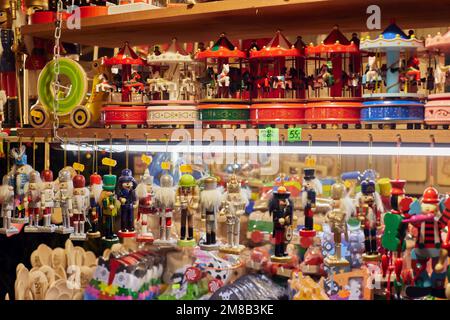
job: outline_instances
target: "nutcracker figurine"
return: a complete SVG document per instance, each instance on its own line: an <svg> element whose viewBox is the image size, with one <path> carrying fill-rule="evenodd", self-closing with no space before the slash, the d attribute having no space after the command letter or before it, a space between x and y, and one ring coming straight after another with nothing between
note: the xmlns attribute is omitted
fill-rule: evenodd
<svg viewBox="0 0 450 320"><path fill-rule="evenodd" d="M99 221L101 221L101 212L100 197L102 190L102 179L100 175L95 173L90 176L89 197L89 201L88 220L91 227L87 234L88 238L100 238L101 234L99 226Z"/></svg>
<svg viewBox="0 0 450 320"><path fill-rule="evenodd" d="M280 186L273 194L273 196L269 203L269 211L273 219L273 237L275 241L275 254L270 258L274 262L289 262L291 258L286 251L287 244L291 241L296 222L296 218L293 212L294 205L290 199L290 194L284 186Z"/></svg>
<svg viewBox="0 0 450 320"><path fill-rule="evenodd" d="M117 178L115 175L109 175L103 175L103 190L100 196L99 200L101 204L102 211L103 224L103 228L104 240L112 243L118 241L118 237L114 234L113 230L114 226L114 220L118 213L120 209L121 203L117 198L114 191L115 191Z"/></svg>
<svg viewBox="0 0 450 320"><path fill-rule="evenodd" d="M217 216L221 202L222 195L220 191L217 187L217 179L213 177L208 177L204 179L204 190L200 194L200 204L202 219L205 219L206 241L200 244L200 248L204 250L214 250L218 248L216 236L217 230Z"/></svg>
<svg viewBox="0 0 450 320"><path fill-rule="evenodd" d="M33 169L27 162L26 148L23 144L19 149L15 148L11 149L11 153L14 159L15 164L12 170L15 177L15 190L16 212L15 216L10 220L14 223L19 223L21 224L28 223L28 218L25 213L24 201L25 191L25 186L29 180L29 175Z"/></svg>
<svg viewBox="0 0 450 320"><path fill-rule="evenodd" d="M224 197L219 214L226 216L227 234L227 243L220 248L221 252L238 254L246 247L239 244L240 240L240 218L245 212L245 208L248 203L248 196L246 192L241 189L241 184L234 173L226 185L227 189Z"/></svg>
<svg viewBox="0 0 450 320"><path fill-rule="evenodd" d="M137 241L142 242L153 242L153 235L148 225L149 220L149 216L154 215L156 211L154 203L153 178L150 174L148 169L146 169L143 176L141 181L138 185L136 189L136 195L139 201L138 208L138 215L137 219L139 226L139 231L137 237Z"/></svg>
<svg viewBox="0 0 450 320"><path fill-rule="evenodd" d="M176 196L175 191L173 184L173 179L170 175L166 173L160 177L160 188L156 189L155 196L156 207L158 211L160 218L159 222L160 228L160 239L155 240L154 244L164 246L171 245L176 245L176 239L173 239L171 235L171 229L173 222L172 220L173 216L173 209L175 204L175 200Z"/></svg>
<svg viewBox="0 0 450 320"><path fill-rule="evenodd" d="M28 216L30 220L29 225L24 228L24 232L39 232L39 221L41 213L41 187L42 183L41 181L39 172L35 171L30 172L29 178L29 182L25 186L25 190L24 203L25 207L28 212Z"/></svg>
<svg viewBox="0 0 450 320"><path fill-rule="evenodd" d="M73 240L84 241L87 237L86 231L85 233L87 218L87 212L89 208L89 190L86 186L86 182L84 176L80 174L76 174L73 179L73 211L74 219L73 223L74 227L74 233L70 234L70 239ZM87 228L88 230L91 228Z"/></svg>
<svg viewBox="0 0 450 320"><path fill-rule="evenodd" d="M180 239L178 242L178 246L195 246L193 224L193 220L194 214L198 211L199 207L199 192L197 184L194 177L189 174L183 174L179 181L179 185L177 189L176 194L175 208L180 212L181 216L181 220Z"/></svg>
<svg viewBox="0 0 450 320"><path fill-rule="evenodd" d="M8 236L11 235L16 234L19 232L17 228L11 224L12 213L15 209L14 183L14 175L7 174L3 178L3 184L0 188L0 202L1 206L2 226L0 229L0 234L4 234Z"/></svg>
<svg viewBox="0 0 450 320"><path fill-rule="evenodd" d="M330 226L334 236L335 254L327 257L324 260L325 264L329 266L341 266L339 267L347 266L350 264L341 254L342 233L344 233L346 241L348 241L347 218L346 220L347 214L344 200L345 196L346 188L343 183L337 182L332 185L331 190L331 197L333 201L332 210L327 213L326 218Z"/></svg>
<svg viewBox="0 0 450 320"><path fill-rule="evenodd" d="M380 195L375 190L375 182L368 178L361 182L361 191L355 196L358 204L357 211L357 216L361 223L365 238L364 244L365 246L365 252L362 257L364 261L375 261L380 259L380 255L378 251L377 238L377 231L381 224L381 214L384 210Z"/></svg>
<svg viewBox="0 0 450 320"><path fill-rule="evenodd" d="M135 237L136 233L134 227L134 209L138 207L138 202L135 190L137 186L137 182L134 178L130 169L125 169L121 171L121 175L119 178L119 187L118 198L121 203L120 211L121 217L121 228L118 233L119 237L124 238L131 237Z"/></svg>
<svg viewBox="0 0 450 320"><path fill-rule="evenodd" d="M59 181L58 191L56 192L55 201L55 207L60 207L62 212L63 224L57 228L56 232L59 233L65 234L74 232L74 228L71 226L70 217L72 216L73 208L73 183L70 171L63 168L59 173L58 179Z"/></svg>
<svg viewBox="0 0 450 320"><path fill-rule="evenodd" d="M53 177L53 171L46 169L41 174L41 179L43 180L42 195L41 202L43 214L43 225L41 228L41 232L47 232L51 233L55 231L55 225L51 223L51 219L53 212L54 207L55 191Z"/></svg>
<svg viewBox="0 0 450 320"><path fill-rule="evenodd" d="M302 193L302 205L305 219L305 223L304 229L300 231L300 235L304 237L314 237L316 233L314 229L314 216L316 209L316 199L318 192L316 182L315 173L315 169L311 168L304 168L304 181Z"/></svg>

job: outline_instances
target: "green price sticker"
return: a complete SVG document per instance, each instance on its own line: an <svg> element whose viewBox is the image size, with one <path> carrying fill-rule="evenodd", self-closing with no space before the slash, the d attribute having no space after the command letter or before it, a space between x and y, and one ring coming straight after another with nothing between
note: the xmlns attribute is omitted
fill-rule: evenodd
<svg viewBox="0 0 450 320"><path fill-rule="evenodd" d="M279 130L280 129L276 128L266 127L268 128L260 129L259 130L259 141L261 141L270 142L279 141Z"/></svg>
<svg viewBox="0 0 450 320"><path fill-rule="evenodd" d="M289 128L288 131L288 142L297 142L302 141L302 128Z"/></svg>

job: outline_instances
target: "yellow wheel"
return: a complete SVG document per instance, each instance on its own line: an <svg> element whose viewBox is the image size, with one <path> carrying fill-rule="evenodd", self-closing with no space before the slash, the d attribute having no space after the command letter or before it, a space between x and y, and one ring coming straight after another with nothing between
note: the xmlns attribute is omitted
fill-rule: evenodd
<svg viewBox="0 0 450 320"><path fill-rule="evenodd" d="M83 106L76 106L72 111L70 115L70 121L71 125L75 128L81 129L87 127L91 121L91 114L89 110Z"/></svg>
<svg viewBox="0 0 450 320"><path fill-rule="evenodd" d="M49 122L49 115L45 108L41 105L35 105L30 108L29 121L31 125L35 128L41 128L46 127Z"/></svg>

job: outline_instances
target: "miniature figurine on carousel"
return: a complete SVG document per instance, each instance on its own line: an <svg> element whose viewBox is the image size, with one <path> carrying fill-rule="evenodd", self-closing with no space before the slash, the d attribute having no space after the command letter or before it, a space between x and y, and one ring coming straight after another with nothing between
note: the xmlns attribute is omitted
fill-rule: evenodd
<svg viewBox="0 0 450 320"><path fill-rule="evenodd" d="M59 172L58 178L59 182L58 190L55 197L55 207L60 207L62 212L63 221L63 225L57 227L56 232L64 234L73 233L74 229L71 225L70 220L73 210L73 183L70 171L66 169L64 169Z"/></svg>
<svg viewBox="0 0 450 320"><path fill-rule="evenodd" d="M136 234L134 227L134 209L138 207L138 202L135 190L137 185L135 180L130 169L123 169L121 175L119 178L119 190L118 197L121 203L120 211L121 215L121 229L118 234L121 238L130 237L134 237Z"/></svg>
<svg viewBox="0 0 450 320"><path fill-rule="evenodd" d="M29 225L24 228L24 232L39 232L39 221L41 213L41 187L42 183L41 181L39 172L33 170L29 176L29 182L25 186L24 191L25 189L24 202L25 208L28 212L28 216L30 220Z"/></svg>
<svg viewBox="0 0 450 320"><path fill-rule="evenodd" d="M273 196L269 204L269 211L272 216L274 225L273 226L273 237L275 240L275 250L274 255L270 258L274 262L289 262L291 258L286 251L287 244L291 241L293 234L293 230L295 227L297 218L294 214L293 210L294 206L292 201L289 198L290 194L284 186L280 186L273 194Z"/></svg>
<svg viewBox="0 0 450 320"><path fill-rule="evenodd" d="M227 228L227 243L220 247L221 252L238 254L246 247L239 244L240 240L240 218L245 212L245 208L248 203L248 196L246 192L241 189L241 184L234 173L227 184L227 190L224 195L223 200L219 214L221 215L225 215Z"/></svg>
<svg viewBox="0 0 450 320"><path fill-rule="evenodd" d="M137 237L137 241L142 242L153 242L153 235L148 225L149 220L150 216L154 215L156 211L153 187L153 178L150 174L148 169L146 169L140 183L136 186L136 195L139 201L138 208L138 215L137 219L139 227L139 229Z"/></svg>
<svg viewBox="0 0 450 320"><path fill-rule="evenodd" d="M43 225L41 228L42 232L54 232L56 227L51 221L55 203L55 188L53 178L53 172L47 168L46 170L42 171L41 176L42 181L43 179L42 193L42 197L41 201L43 216Z"/></svg>
<svg viewBox="0 0 450 320"><path fill-rule="evenodd" d="M155 192L155 198L156 206L159 215L160 235L159 239L155 240L154 245L169 246L176 245L176 239L173 238L171 234L171 230L173 223L173 214L176 198L176 193L175 189L173 185L173 178L167 172L160 177L160 186ZM183 219L181 223L183 224Z"/></svg>
<svg viewBox="0 0 450 320"><path fill-rule="evenodd" d="M213 177L208 177L204 179L204 190L200 194L200 204L202 219L206 219L205 220L206 242L200 243L200 247L204 250L215 250L218 246L216 237L217 229L217 216L221 202L222 195L220 191L217 187L217 179Z"/></svg>
<svg viewBox="0 0 450 320"><path fill-rule="evenodd" d="M114 191L115 191L117 178L115 175L109 174L103 176L103 190L100 195L99 202L101 203L103 223L103 232L104 236L102 239L112 244L117 243L119 239L113 230L114 228L114 220L118 213L120 209L121 203L117 198Z"/></svg>
<svg viewBox="0 0 450 320"><path fill-rule="evenodd" d="M381 214L384 210L380 195L375 190L375 181L368 179L361 182L361 192L356 195L356 200L358 204L357 211L357 216L361 223L361 227L363 228L365 239L364 243L365 247L365 252L362 258L366 261L375 261L380 259L380 255L378 251L377 240L377 230L381 224Z"/></svg>
<svg viewBox="0 0 450 320"><path fill-rule="evenodd" d="M95 173L90 176L89 197L89 201L88 220L91 227L87 234L88 238L100 238L101 234L99 226L99 220L101 220L101 210L100 197L102 190L102 179L100 175Z"/></svg>
<svg viewBox="0 0 450 320"><path fill-rule="evenodd" d="M180 211L181 215L181 226L180 239L178 242L178 246L195 246L193 222L194 215L199 209L199 192L197 184L194 177L190 174L187 173L182 175L179 181L179 185L176 194L175 208ZM187 236L185 235L187 230Z"/></svg>
<svg viewBox="0 0 450 320"><path fill-rule="evenodd" d="M20 231L16 227L11 224L12 213L14 212L15 208L14 180L14 175L8 174L3 177L3 184L0 188L0 202L1 206L2 226L0 229L0 234L4 234L8 236L11 235L16 234Z"/></svg>
<svg viewBox="0 0 450 320"><path fill-rule="evenodd" d="M86 219L89 208L90 203L89 202L90 197L89 194L89 189L84 185L86 184L84 176L78 173L73 179L73 184L74 188L73 193L73 213L74 219L73 223L74 227L74 233L70 234L70 239L73 240L83 241L86 240L87 236L85 229L87 219Z"/></svg>
<svg viewBox="0 0 450 320"><path fill-rule="evenodd" d="M342 233L344 233L345 239L348 242L347 217L347 209L349 209L345 207L345 196L346 188L344 184L337 182L332 185L331 190L331 197L333 200L332 210L327 213L326 219L330 225L332 231L334 236L335 254L330 256L326 257L324 261L326 265L331 266L348 266L350 263L343 257L341 253Z"/></svg>

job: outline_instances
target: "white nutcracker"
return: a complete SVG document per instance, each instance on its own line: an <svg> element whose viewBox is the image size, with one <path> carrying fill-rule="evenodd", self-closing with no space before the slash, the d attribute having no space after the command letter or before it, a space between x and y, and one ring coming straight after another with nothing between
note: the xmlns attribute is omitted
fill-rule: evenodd
<svg viewBox="0 0 450 320"><path fill-rule="evenodd" d="M153 235L149 227L149 218L155 214L156 210L154 202L153 177L149 174L149 170L146 169L143 176L141 181L138 185L136 189L136 193L138 200L138 225L139 229L137 237L137 241L142 242L149 242L153 241Z"/></svg>
<svg viewBox="0 0 450 320"><path fill-rule="evenodd" d="M54 205L55 191L53 177L53 172L48 169L41 172L41 178L43 182L42 187L42 191L41 200L43 219L43 226L40 228L42 232L46 232L50 233L55 231L56 226L51 222L51 218L53 213Z"/></svg>
<svg viewBox="0 0 450 320"><path fill-rule="evenodd" d="M25 186L24 204L25 208L28 212L29 221L29 225L24 228L24 232L39 232L39 223L41 212L41 189L42 183L39 172L35 171L30 172L29 178L29 182Z"/></svg>
<svg viewBox="0 0 450 320"><path fill-rule="evenodd" d="M14 179L14 175L5 175L3 178L3 184L0 188L0 202L1 206L2 226L0 229L0 234L4 234L8 236L11 235L16 234L19 232L17 228L11 224L12 213L15 209Z"/></svg>
<svg viewBox="0 0 450 320"><path fill-rule="evenodd" d="M27 162L26 148L23 144L20 148L12 148L11 153L15 164L11 171L15 178L15 196L16 206L15 213L11 220L13 223L17 223L22 224L28 223L28 218L25 212L24 198L25 194L25 186L29 181L29 176L33 169Z"/></svg>
<svg viewBox="0 0 450 320"><path fill-rule="evenodd" d="M74 228L74 233L70 234L70 239L73 240L83 241L87 239L86 229L85 231L87 216L87 212L90 205L89 190L86 186L86 182L83 175L77 174L73 179L73 210L74 222L73 220Z"/></svg>
<svg viewBox="0 0 450 320"><path fill-rule="evenodd" d="M223 200L219 214L226 217L227 233L227 243L220 247L220 251L227 253L239 253L246 247L239 244L240 240L240 218L245 212L245 208L248 203L248 194L245 190L241 189L240 181L237 179L236 175L233 174L227 184L227 190L224 195Z"/></svg>
<svg viewBox="0 0 450 320"><path fill-rule="evenodd" d="M74 229L71 225L70 220L73 210L73 184L70 171L64 169L59 172L59 178L58 176L59 183L58 190L56 194L55 201L55 207L60 207L62 212L63 224L57 228L56 232L64 234L73 233Z"/></svg>
<svg viewBox="0 0 450 320"><path fill-rule="evenodd" d="M160 218L160 238L154 241L154 244L163 246L166 245L173 246L177 244L177 240L173 238L171 234L171 230L173 222L173 212L175 204L176 196L176 191L173 185L173 178L168 174L163 174L160 179L160 188L156 189L155 196L155 202L158 209L158 213Z"/></svg>

